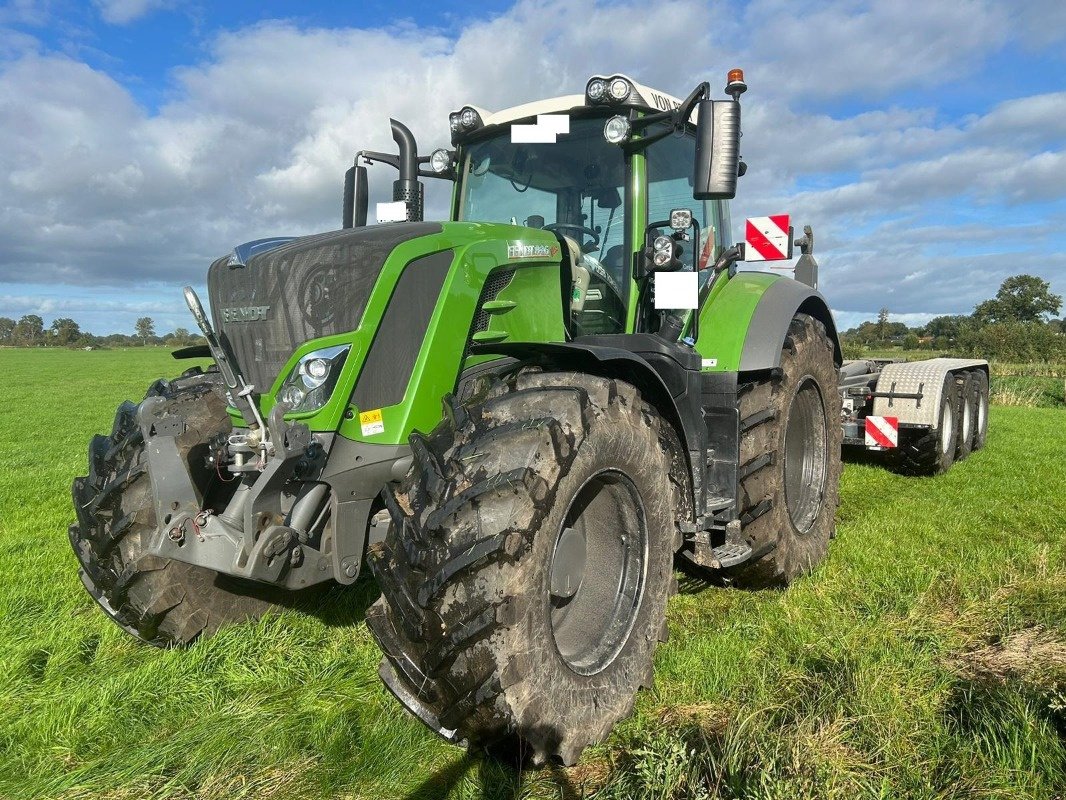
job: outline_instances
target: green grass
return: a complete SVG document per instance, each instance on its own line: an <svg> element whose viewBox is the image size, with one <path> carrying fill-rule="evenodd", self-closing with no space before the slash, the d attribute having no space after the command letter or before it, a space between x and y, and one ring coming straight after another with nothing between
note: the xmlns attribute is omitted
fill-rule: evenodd
<svg viewBox="0 0 1066 800"><path fill-rule="evenodd" d="M0 350L0 767L0 798L191 797L201 798L478 797L1053 798L1066 792L1066 476L1062 409L993 407L989 445L944 477L902 479L873 464L849 463L844 472L838 536L823 567L785 592L750 593L707 587L685 578L669 609L672 639L657 652L657 689L642 694L635 715L575 767L524 771L466 754L440 741L402 711L376 679L378 654L361 619L375 592L370 582L327 593L314 607L231 628L185 652L156 650L136 644L103 616L81 588L66 537L72 476L83 473L89 436L109 429L115 406L124 398L139 399L150 379L180 368L161 350L88 352Z"/></svg>

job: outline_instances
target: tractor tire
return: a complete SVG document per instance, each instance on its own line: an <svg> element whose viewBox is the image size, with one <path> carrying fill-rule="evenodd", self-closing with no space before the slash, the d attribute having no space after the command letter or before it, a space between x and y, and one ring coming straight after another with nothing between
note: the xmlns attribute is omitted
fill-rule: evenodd
<svg viewBox="0 0 1066 800"><path fill-rule="evenodd" d="M368 626L384 652L380 673L391 692L430 727L453 742L507 752L541 765L551 758L573 765L586 746L600 742L632 709L637 690L652 684L654 648L666 635L665 602L676 585L671 562L677 545L666 423L629 383L584 374L525 370L495 381L464 405L449 397L447 418L427 437L411 436L415 466L396 492L385 491L392 521L385 541L372 547L367 558L383 594L367 613Z"/></svg>
<svg viewBox="0 0 1066 800"><path fill-rule="evenodd" d="M973 452L982 449L986 442L988 427L989 388L989 378L983 370L976 370L972 373L975 381L976 413L974 420L973 440L971 445Z"/></svg>
<svg viewBox="0 0 1066 800"><path fill-rule="evenodd" d="M959 397L959 428L954 460L958 462L970 455L975 437L975 428L978 411L977 386L973 372L967 372L956 375L956 387Z"/></svg>
<svg viewBox="0 0 1066 800"><path fill-rule="evenodd" d="M896 470L902 474L912 476L931 476L945 473L954 463L957 443L960 413L960 397L954 374L949 373L946 377L942 391L937 426L929 429L905 429L900 431L900 443L896 457Z"/></svg>
<svg viewBox="0 0 1066 800"><path fill-rule="evenodd" d="M110 436L95 435L89 447L89 475L74 479L72 491L77 520L69 529L69 538L80 564L80 577L86 589L108 616L126 632L144 642L161 647L190 644L199 637L213 633L222 624L259 617L272 606L262 595L268 590L237 582L208 569L146 554L147 541L157 526L143 436L135 421L137 406L127 400L118 409ZM231 427L218 373L190 370L174 381L158 380L149 389L146 397L161 396L167 399L166 409L179 409L189 428L177 439L179 448L194 470L208 471L203 464L207 441Z"/></svg>
<svg viewBox="0 0 1066 800"><path fill-rule="evenodd" d="M740 388L740 465L738 469L741 531L754 551L750 560L728 572L732 584L745 589L785 585L811 570L824 559L835 530L835 514L838 506L842 431L840 420L841 399L839 394L833 344L822 322L806 314L795 314L782 349L780 369L763 378L742 384Z"/></svg>

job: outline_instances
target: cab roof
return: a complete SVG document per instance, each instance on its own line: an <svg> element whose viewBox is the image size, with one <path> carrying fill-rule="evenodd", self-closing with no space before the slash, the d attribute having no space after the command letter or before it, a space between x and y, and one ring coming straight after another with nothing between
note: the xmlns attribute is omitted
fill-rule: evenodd
<svg viewBox="0 0 1066 800"><path fill-rule="evenodd" d="M673 95L641 84L625 74L618 73L610 75L594 75L587 81L585 94L574 94L539 100L496 111L491 111L475 105L465 105L453 115L469 107L478 113L483 127L506 125L535 117L541 114L557 114L585 108L600 108L610 110L636 109L655 112L677 109L682 101ZM591 99L588 90L594 81L602 81L609 86L614 80L625 80L629 85L629 93L623 100L603 98L597 101ZM691 118L695 122L695 110Z"/></svg>

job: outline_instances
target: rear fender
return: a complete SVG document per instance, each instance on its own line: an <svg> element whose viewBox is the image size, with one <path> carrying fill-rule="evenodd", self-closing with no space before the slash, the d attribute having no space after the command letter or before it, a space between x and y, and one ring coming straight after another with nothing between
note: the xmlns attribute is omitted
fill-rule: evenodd
<svg viewBox="0 0 1066 800"><path fill-rule="evenodd" d="M842 362L842 353L834 320L825 298L809 286L784 276L758 272L740 272L712 288L700 312L699 339L696 346L702 356L704 370L752 372L780 367L781 350L793 317L798 313L809 314L822 322L833 344L835 361L838 367Z"/></svg>

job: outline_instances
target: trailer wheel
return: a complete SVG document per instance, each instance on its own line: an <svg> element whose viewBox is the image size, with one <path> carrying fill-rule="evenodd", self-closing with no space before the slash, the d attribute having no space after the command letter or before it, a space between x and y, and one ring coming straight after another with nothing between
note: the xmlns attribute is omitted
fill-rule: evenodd
<svg viewBox="0 0 1066 800"><path fill-rule="evenodd" d="M740 518L743 532L754 551L752 560L730 572L734 584L750 588L787 584L824 560L835 526L841 466L840 397L832 343L822 322L801 312L793 318L782 350L781 369L774 374L741 386Z"/></svg>
<svg viewBox="0 0 1066 800"><path fill-rule="evenodd" d="M222 624L259 617L272 607L267 589L235 581L210 570L145 553L147 538L156 530L156 515L144 452L144 439L135 422L136 405L128 401L119 406L110 436L95 436L89 447L89 475L74 479L72 491L77 520L69 529L69 539L80 564L81 583L101 608L123 630L142 641L160 647L191 644L198 637L212 633ZM157 380L148 390L147 396L164 396L169 408L180 408L189 428L177 440L183 456L202 449L211 437L230 428L218 373L189 371L174 381ZM203 457L192 455L190 465L202 463Z"/></svg>
<svg viewBox="0 0 1066 800"><path fill-rule="evenodd" d="M451 414L427 437L411 436L415 466L397 491L384 493L392 520L385 542L373 546L367 558L383 594L367 613L368 626L384 652L380 675L394 695L429 727L453 742L519 751L540 764L552 756L572 765L585 747L605 739L615 723L631 713L637 689L651 684L654 648L665 635L665 605L673 583L674 527L668 456L658 428L667 425L630 384L582 374L522 371L462 405L450 398Z"/></svg>
<svg viewBox="0 0 1066 800"><path fill-rule="evenodd" d="M950 373L946 376L942 391L937 425L933 428L901 431L901 440L897 455L897 469L904 475L927 476L945 473L954 462L959 433L960 397L955 377Z"/></svg>
<svg viewBox="0 0 1066 800"><path fill-rule="evenodd" d="M960 374L956 378L956 388L959 394L959 430L955 455L955 461L960 461L964 459L971 453L975 435L976 420L978 413L977 387L973 371Z"/></svg>
<svg viewBox="0 0 1066 800"><path fill-rule="evenodd" d="M976 451L984 447L987 438L988 422L989 390L989 380L984 370L974 370L973 375L975 386L976 409L974 424L972 450Z"/></svg>

